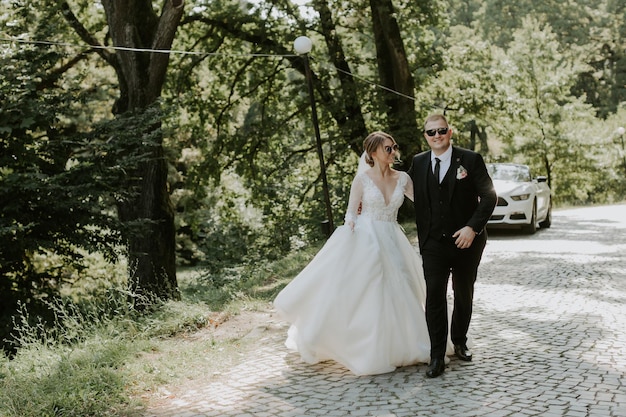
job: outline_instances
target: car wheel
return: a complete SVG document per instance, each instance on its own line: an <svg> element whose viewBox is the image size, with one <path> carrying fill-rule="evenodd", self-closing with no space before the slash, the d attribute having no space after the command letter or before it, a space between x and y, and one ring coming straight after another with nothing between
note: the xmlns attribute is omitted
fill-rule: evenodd
<svg viewBox="0 0 626 417"><path fill-rule="evenodd" d="M535 233L537 229L536 220L536 213L537 209L536 206L536 202L533 203L532 214L531 219L529 224L522 227L522 230L526 233L530 234L534 234Z"/></svg>
<svg viewBox="0 0 626 417"><path fill-rule="evenodd" d="M539 223L540 227L543 228L550 228L551 224L551 217L552 217L551 213L552 209L552 205L551 201L550 201L548 209L545 220Z"/></svg>

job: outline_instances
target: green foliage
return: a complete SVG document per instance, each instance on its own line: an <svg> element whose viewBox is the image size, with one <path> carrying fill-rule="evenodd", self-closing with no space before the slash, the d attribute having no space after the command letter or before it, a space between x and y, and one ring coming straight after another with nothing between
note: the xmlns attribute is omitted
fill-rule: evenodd
<svg viewBox="0 0 626 417"><path fill-rule="evenodd" d="M223 86L215 85L207 96L192 94L179 97L179 106L198 108L198 113L189 114L184 121L177 120L175 130L178 134L174 146L179 147L181 157L177 162L176 189L172 195L178 214L178 239L180 259L191 264L202 261L214 270L242 261L249 262L259 259L273 259L291 250L295 240L320 238L319 222L324 219L319 177L319 165L313 144L314 136L309 119L301 119L310 115L305 80L273 57L235 61L220 76L238 78L241 71L251 72L239 86L241 97L224 98ZM353 174L346 175L341 163L346 157L353 161L352 169L356 169L356 160L349 149L333 144L325 135L325 156L331 163L328 172L332 189L346 190ZM333 198L344 208L344 194ZM203 78L211 77L210 68L202 68ZM338 219L344 214L336 212ZM324 127L329 122L323 118Z"/></svg>
<svg viewBox="0 0 626 417"><path fill-rule="evenodd" d="M19 308L14 328L15 341L22 347L9 361L7 357L1 359L0 384L0 403L4 405L1 413L5 416L34 416L117 415L129 413L137 405L125 391L127 387L127 374L123 370L123 364L141 348L140 344L130 343L124 329L136 320L136 313L127 307L127 291L114 287L91 293L93 298L82 297L80 302L74 303L67 298L46 301L47 308L54 313L52 323L46 323L24 305Z"/></svg>
<svg viewBox="0 0 626 417"><path fill-rule="evenodd" d="M559 43L570 50L589 66L587 70L580 72L573 88L574 96L585 97L586 101L594 106L599 117L604 118L613 113L626 98L626 52L621 41L626 33L625 15L626 9L624 2L612 0L594 1L569 0L565 1L526 0L520 1L490 0L480 3L476 2L454 1L451 7L455 21L466 26L475 28L481 33L481 37L492 45L506 49L513 40L515 30L523 26L524 18L529 17L552 27Z"/></svg>
<svg viewBox="0 0 626 417"><path fill-rule="evenodd" d="M499 47L506 47L513 39L513 32L523 26L523 20L528 17L538 20L543 24L549 23L553 27L564 44L582 44L588 41L589 33L586 29L588 24L593 18L593 11L599 9L599 3L607 3L587 0L570 0L566 1L552 0L524 0L520 1L496 0L483 1L481 8L475 12L474 19L482 24L475 24L481 31L483 37Z"/></svg>
<svg viewBox="0 0 626 417"><path fill-rule="evenodd" d="M158 106L138 115L127 115L113 120L103 119L95 103L109 98L100 91L84 90L83 84L90 75L81 70L78 59L63 78L58 68L66 66L64 51L43 45L19 43L0 54L0 65L7 70L0 82L0 272L0 296L4 301L0 308L1 340L7 339L11 330L10 319L20 301L39 316L48 321L53 313L46 306L46 300L58 296L64 285L84 277L86 254L97 253L110 262L116 262L127 235L141 232L142 223L122 224L115 215L115 205L134 196L136 181L127 174L148 157L135 149L146 149L156 138L138 134L144 126L158 124L161 116ZM34 25L34 38L55 37L59 22L54 10L20 9L36 22L48 17L50 25ZM17 32L22 21L17 20L10 26ZM150 129L153 135L159 134L159 129Z"/></svg>
<svg viewBox="0 0 626 417"><path fill-rule="evenodd" d="M620 132L626 128L626 105L623 104L615 113L607 118L606 123L594 126L597 130L589 133L590 141L589 146L596 147L602 149L604 158L598 161L598 168L594 173L594 181L593 181L595 193L594 197L595 201L606 201L610 203L622 201L626 198L626 135Z"/></svg>
<svg viewBox="0 0 626 417"><path fill-rule="evenodd" d="M418 101L421 105L420 113L425 116L434 110L428 104L434 101L439 109L444 109L453 126L456 145L478 150L476 144L478 135L476 130L483 129L483 137L479 138L481 145L479 151L487 155L489 151L485 129L491 126L499 115L498 111L504 107L503 97L497 93L498 86L503 83L502 73L494 70L497 60L497 50L486 42L479 40L473 30L462 26L455 26L450 29L448 51L445 57L446 66L435 78L431 79L424 89L417 92Z"/></svg>
<svg viewBox="0 0 626 417"><path fill-rule="evenodd" d="M208 323L206 308L201 313L196 305L166 304L148 314L140 315L129 307L128 298L134 296L125 290L126 286L118 284L110 288L90 293L92 298L81 297L79 302L73 302L66 298L48 303L49 310L55 312L52 325L33 319L29 310L21 308L17 317L19 321L15 327L16 339L22 348L9 360L6 356L0 358L0 402L3 406L0 412L3 416L27 416L138 415L138 401L131 398L128 391L129 385L138 383L125 365L135 360L142 351L151 349L150 338L167 336L204 326Z"/></svg>
<svg viewBox="0 0 626 417"><path fill-rule="evenodd" d="M115 338L108 337L104 339L95 339L74 350L43 347L24 349L19 356L10 361L0 360L3 371L0 381L0 401L3 405L1 412L3 416L20 416L24 417L47 416L100 416L137 415L135 409L139 403L130 399L125 391L125 375L120 371L124 362L135 350L132 345Z"/></svg>
<svg viewBox="0 0 626 417"><path fill-rule="evenodd" d="M91 289L75 285L65 298L51 303L50 310L55 311L54 327L42 326L30 317L32 313L23 307L20 311L17 338L23 346L11 359L0 354L0 415L8 417L142 415L140 396L146 391L154 392L157 386L198 372L196 360L219 361L217 353L228 346L222 342L210 341L184 346L176 336L194 332L205 327L218 325L223 318L245 309L267 304L310 260L319 247L311 247L276 261L229 269L221 274L211 274L205 269L185 269L178 275L183 300L157 304L153 309L140 314L128 306L127 298L137 296L127 292L121 269L110 273L116 280L109 288ZM77 289L82 295L74 299Z"/></svg>
<svg viewBox="0 0 626 417"><path fill-rule="evenodd" d="M110 215L104 211L99 198L100 193L90 182L90 165L82 162L74 154L79 134L74 124L65 122L73 112L71 104L75 96L80 96L75 84L57 94L48 94L41 87L49 81L54 68L62 56L41 46L31 45L20 45L14 49L5 50L0 57L0 64L5 70L0 86L0 201L0 273L3 277L0 283L0 293L4 301L0 310L0 321L3 325L1 339L5 339L10 315L16 308L18 300L36 305L37 300L56 293L66 271L81 268L80 262L83 256L78 247L91 251L99 251L111 258L115 258L118 236L110 226ZM61 256L54 262L47 262L46 257L50 254Z"/></svg>
<svg viewBox="0 0 626 417"><path fill-rule="evenodd" d="M501 132L509 145L509 151L515 159L531 165L536 173L547 175L555 203L588 201L594 185L590 183L582 184L582 178L596 169L594 161L596 149L586 146L585 126L594 122L593 109L580 98L572 96L570 92L578 74L585 69L568 50L561 47L550 27L529 18L524 20L523 27L514 33L514 40L501 60L503 76L510 81L504 87L501 94L507 98L506 115L508 120ZM576 163L576 170L571 167L572 162Z"/></svg>

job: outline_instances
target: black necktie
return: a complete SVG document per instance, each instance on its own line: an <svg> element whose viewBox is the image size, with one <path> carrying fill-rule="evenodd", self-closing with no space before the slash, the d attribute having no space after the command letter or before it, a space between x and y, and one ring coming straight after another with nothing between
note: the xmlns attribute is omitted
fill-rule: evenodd
<svg viewBox="0 0 626 417"><path fill-rule="evenodd" d="M437 183L440 183L440 164L441 160L439 158L435 158L436 163L435 166L434 171L434 175L437 181Z"/></svg>

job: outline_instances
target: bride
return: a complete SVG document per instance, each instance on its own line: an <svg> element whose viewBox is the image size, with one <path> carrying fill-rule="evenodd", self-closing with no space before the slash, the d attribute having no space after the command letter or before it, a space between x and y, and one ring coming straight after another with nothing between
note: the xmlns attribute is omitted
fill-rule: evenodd
<svg viewBox="0 0 626 417"><path fill-rule="evenodd" d="M286 347L298 351L305 362L312 364L327 360L333 360L343 365L356 375L368 375L392 372L396 367L430 362L430 344L424 310L426 292L421 258L409 241L397 221L397 214L406 196L413 201L413 184L407 173L390 168L398 156L398 146L391 135L379 131L370 134L364 141L364 151L359 168L352 184L344 225L338 228L314 258L278 295L274 301L274 306L281 317L290 323Z"/></svg>

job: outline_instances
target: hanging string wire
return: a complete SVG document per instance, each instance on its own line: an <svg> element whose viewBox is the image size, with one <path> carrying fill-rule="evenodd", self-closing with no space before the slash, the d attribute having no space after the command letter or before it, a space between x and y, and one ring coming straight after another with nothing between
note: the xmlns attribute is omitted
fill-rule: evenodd
<svg viewBox="0 0 626 417"><path fill-rule="evenodd" d="M373 82L366 79L357 75L355 75L347 71L345 71L339 68L335 67L337 71L344 73L353 77L354 78L370 84L387 91L395 94L404 98L406 98L414 101L416 100L414 97L406 95L402 93L392 89Z"/></svg>
<svg viewBox="0 0 626 417"><path fill-rule="evenodd" d="M256 54L248 53L244 54L224 53L215 53L188 51L181 50L161 49L139 48L114 46L92 45L81 45L70 43L49 41L27 40L16 38L0 38L0 42L14 42L18 43L55 46L71 47L75 48L92 49L111 50L137 52L163 53L168 54L190 55L209 56L243 56L266 57L293 57L298 55L292 54L279 55L275 54Z"/></svg>
<svg viewBox="0 0 626 417"><path fill-rule="evenodd" d="M94 45L80 45L71 43L50 41L28 40L16 38L0 38L0 42L9 43L16 43L40 45L69 47L87 49L94 49L135 52L140 52L161 53L183 55L237 57L258 57L279 58L296 57L296 54L270 54L244 53L240 54L232 53L215 53L192 51L165 49L135 48L129 47ZM339 68L335 67L336 70L352 77L381 89L405 98L415 101L415 98L379 84Z"/></svg>

